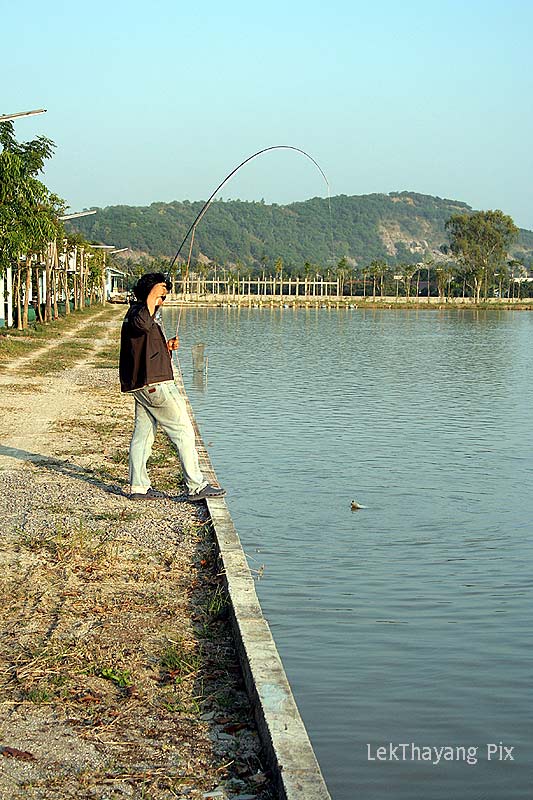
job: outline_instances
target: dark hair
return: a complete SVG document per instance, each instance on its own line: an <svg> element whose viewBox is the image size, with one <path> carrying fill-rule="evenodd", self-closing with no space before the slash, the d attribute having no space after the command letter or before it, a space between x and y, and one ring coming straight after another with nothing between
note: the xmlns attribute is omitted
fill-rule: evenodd
<svg viewBox="0 0 533 800"><path fill-rule="evenodd" d="M152 288L159 283L165 283L168 291L171 291L171 284L167 276L163 273L158 272L156 273L147 273L140 278L133 289L135 296L139 302L145 302Z"/></svg>

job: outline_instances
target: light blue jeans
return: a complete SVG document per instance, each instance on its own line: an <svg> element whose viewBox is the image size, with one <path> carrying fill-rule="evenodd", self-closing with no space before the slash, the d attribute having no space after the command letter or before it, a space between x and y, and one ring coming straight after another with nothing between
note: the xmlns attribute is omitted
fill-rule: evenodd
<svg viewBox="0 0 533 800"><path fill-rule="evenodd" d="M195 493L208 484L199 467L198 456L195 443L195 433L187 411L186 405L173 380L142 387L132 392L135 402L135 423L129 451L129 477L131 493L145 493L151 485L146 466L152 451L152 447L158 424L162 428L176 448L182 468L184 479L190 493Z"/></svg>

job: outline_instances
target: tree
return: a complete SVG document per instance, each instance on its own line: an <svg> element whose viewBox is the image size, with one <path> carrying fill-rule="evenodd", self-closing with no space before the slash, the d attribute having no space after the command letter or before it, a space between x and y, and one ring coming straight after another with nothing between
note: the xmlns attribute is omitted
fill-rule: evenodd
<svg viewBox="0 0 533 800"><path fill-rule="evenodd" d="M383 297L384 293L384 279L388 269L387 263L382 259L375 259L370 264L370 273L373 279L373 296L375 299L376 293L376 285L379 280L380 287L380 297Z"/></svg>
<svg viewBox="0 0 533 800"><path fill-rule="evenodd" d="M282 295L283 279L283 259L280 257L278 257L275 262L274 267L276 278L279 278L280 282L280 295Z"/></svg>
<svg viewBox="0 0 533 800"><path fill-rule="evenodd" d="M521 262L515 259L511 259L508 263L511 272L510 279L512 286L512 299L515 299L515 291L517 287L517 298L520 299L521 295L521 285L527 278L527 270ZM511 296L511 292L509 291L509 296Z"/></svg>
<svg viewBox="0 0 533 800"><path fill-rule="evenodd" d="M0 272L17 262L19 257L29 251L35 251L54 238L58 231L58 216L64 208L63 201L56 195L50 192L36 177L43 169L45 161L51 157L55 144L46 137L38 137L30 142L18 143L14 136L13 122L0 122L0 143L3 149L0 155Z"/></svg>
<svg viewBox="0 0 533 800"><path fill-rule="evenodd" d="M404 282L405 288L405 292L407 300L411 299L410 298L411 290L411 283L412 279L419 269L419 264L402 263L399 267L400 274Z"/></svg>
<svg viewBox="0 0 533 800"><path fill-rule="evenodd" d="M363 297L366 298L366 282L368 274L369 274L370 268L368 265L361 270L363 277Z"/></svg>
<svg viewBox="0 0 533 800"><path fill-rule="evenodd" d="M451 282L455 276L455 268L448 262L438 263L435 269L436 273L438 294L439 301L448 300L450 292L450 286Z"/></svg>
<svg viewBox="0 0 533 800"><path fill-rule="evenodd" d="M474 301L479 304L482 287L492 280L496 271L502 268L507 258L509 247L519 232L511 217L499 210L454 215L445 223L450 239L450 249L462 266L466 280L470 281L474 294Z"/></svg>
<svg viewBox="0 0 533 800"><path fill-rule="evenodd" d="M42 171L45 161L51 157L54 147L53 142L45 137L38 137L30 142L20 143L15 139L13 123L8 121L0 124L0 143L2 147L0 154L0 276L9 267L15 267L15 291L18 325L19 329L27 325L29 297L32 280L32 255L40 251L61 232L58 216L64 209L64 203L58 196L50 192L44 184L35 177ZM50 304L50 268L47 261L47 308ZM21 302L21 295L23 276L25 285L23 308ZM20 262L24 256L24 268Z"/></svg>
<svg viewBox="0 0 533 800"><path fill-rule="evenodd" d="M339 282L339 294L342 296L344 293L344 288L347 274L349 269L349 265L346 257L344 255L338 262L335 270L337 278Z"/></svg>

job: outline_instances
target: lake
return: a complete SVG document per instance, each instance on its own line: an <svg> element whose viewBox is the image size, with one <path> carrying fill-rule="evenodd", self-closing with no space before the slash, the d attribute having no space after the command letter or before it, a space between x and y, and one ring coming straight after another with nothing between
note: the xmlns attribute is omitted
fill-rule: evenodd
<svg viewBox="0 0 533 800"><path fill-rule="evenodd" d="M532 537L533 503L533 314L516 312L194 308L181 312L181 364L188 393L252 569L266 568L256 587L333 800L451 800L525 800L533 783L531 700ZM192 373L191 345L203 341L210 361L207 386ZM174 335L178 309L166 308L164 320L169 335ZM352 499L366 508L352 512Z"/></svg>

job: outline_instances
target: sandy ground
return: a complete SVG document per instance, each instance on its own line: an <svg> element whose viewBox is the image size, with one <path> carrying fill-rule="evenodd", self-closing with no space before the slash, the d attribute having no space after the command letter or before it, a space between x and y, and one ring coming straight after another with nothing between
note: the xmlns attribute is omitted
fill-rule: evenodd
<svg viewBox="0 0 533 800"><path fill-rule="evenodd" d="M124 493L127 477L127 451L132 422L132 400L118 392L115 348L124 308L107 308L88 315L54 341L42 342L34 350L3 365L0 375L1 400L0 431L0 575L0 798L154 798L272 798L268 774L263 770L259 743L227 622L227 602L220 579L206 506L176 500L183 494L177 461L166 441L158 435L150 468L154 487L166 492L165 499L147 503L130 501Z"/></svg>

